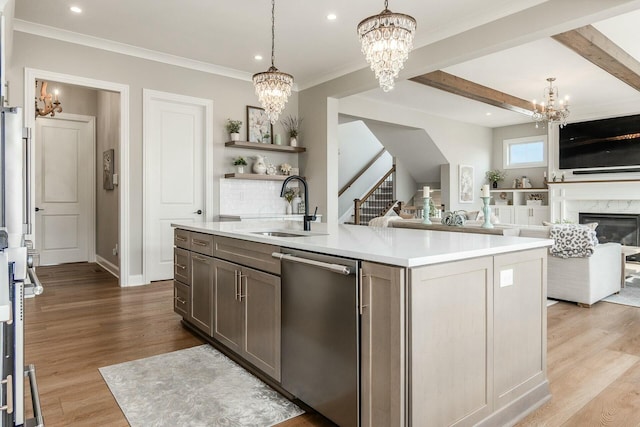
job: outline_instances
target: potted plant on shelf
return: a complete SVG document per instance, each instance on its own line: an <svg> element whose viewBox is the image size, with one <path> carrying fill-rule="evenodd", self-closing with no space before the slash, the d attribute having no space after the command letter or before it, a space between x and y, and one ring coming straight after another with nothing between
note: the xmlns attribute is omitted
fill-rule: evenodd
<svg viewBox="0 0 640 427"><path fill-rule="evenodd" d="M503 180L506 176L506 172L502 171L498 169L494 169L496 170L491 170L487 171L485 175L488 181L492 182L492 187L494 188L498 188L498 182Z"/></svg>
<svg viewBox="0 0 640 427"><path fill-rule="evenodd" d="M231 141L239 141L240 137L240 126L241 128L243 122L239 120L233 120L229 118L227 121L226 125L226 129L230 136Z"/></svg>
<svg viewBox="0 0 640 427"><path fill-rule="evenodd" d="M297 146L297 139L299 135L301 126L303 119L291 115L280 121L283 126L290 139L290 146L294 147Z"/></svg>
<svg viewBox="0 0 640 427"><path fill-rule="evenodd" d="M247 166L247 163L245 159L241 156L240 156L233 160L233 165L236 166L237 172L237 173L241 174L244 173L244 166Z"/></svg>

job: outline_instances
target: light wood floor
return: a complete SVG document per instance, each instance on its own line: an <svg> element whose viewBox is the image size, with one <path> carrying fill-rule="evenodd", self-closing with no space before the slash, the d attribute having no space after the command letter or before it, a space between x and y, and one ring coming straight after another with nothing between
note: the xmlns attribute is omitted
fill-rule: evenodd
<svg viewBox="0 0 640 427"><path fill-rule="evenodd" d="M45 294L25 301L26 323L26 362L35 364L46 427L67 426L128 426L127 422L98 371L101 367L199 345L203 342L181 327L179 317L172 312L172 282L160 282L146 286L120 289L114 278L94 264L72 264L62 266L38 268L37 272L45 286ZM588 310L569 303L558 303L548 309L548 374L553 399L521 422L518 426L640 426L640 309L601 302ZM316 415L303 415L280 425L288 427L328 426L329 422Z"/></svg>

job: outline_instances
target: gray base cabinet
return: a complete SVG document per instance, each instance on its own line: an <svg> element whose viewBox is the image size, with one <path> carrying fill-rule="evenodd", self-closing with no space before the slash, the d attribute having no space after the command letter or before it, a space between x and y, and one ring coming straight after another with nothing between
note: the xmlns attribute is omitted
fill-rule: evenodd
<svg viewBox="0 0 640 427"><path fill-rule="evenodd" d="M211 336L213 331L213 316L212 309L214 306L213 293L214 277L214 258L196 253L191 253L191 272L192 278L191 282L190 303L190 312L187 320L193 324L206 334Z"/></svg>
<svg viewBox="0 0 640 427"><path fill-rule="evenodd" d="M363 261L362 266L361 289L362 311L361 320L361 427L376 426L394 427L405 425L406 419L405 374L405 339L404 335L405 325L405 268L387 266Z"/></svg>
<svg viewBox="0 0 640 427"><path fill-rule="evenodd" d="M213 337L273 378L280 382L281 304L281 290L280 277L222 260L214 259L215 293L214 326Z"/></svg>

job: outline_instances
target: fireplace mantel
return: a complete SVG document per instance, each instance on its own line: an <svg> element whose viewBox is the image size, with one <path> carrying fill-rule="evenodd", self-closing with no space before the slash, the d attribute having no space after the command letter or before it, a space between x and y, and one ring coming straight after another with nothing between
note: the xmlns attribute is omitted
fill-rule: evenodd
<svg viewBox="0 0 640 427"><path fill-rule="evenodd" d="M577 223L579 212L602 213L640 213L640 180L602 180L600 181L576 181L554 182L548 183L549 189L549 200L551 221L569 220Z"/></svg>

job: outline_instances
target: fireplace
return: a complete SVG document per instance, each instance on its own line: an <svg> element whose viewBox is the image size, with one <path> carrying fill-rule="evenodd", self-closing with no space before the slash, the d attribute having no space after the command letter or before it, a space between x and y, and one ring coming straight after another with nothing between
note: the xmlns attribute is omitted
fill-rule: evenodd
<svg viewBox="0 0 640 427"><path fill-rule="evenodd" d="M597 222L596 234L600 243L614 242L629 246L640 246L640 214L623 214L601 213L579 213L579 223L584 224L586 223ZM636 254L626 258L630 261L640 261L640 257Z"/></svg>

